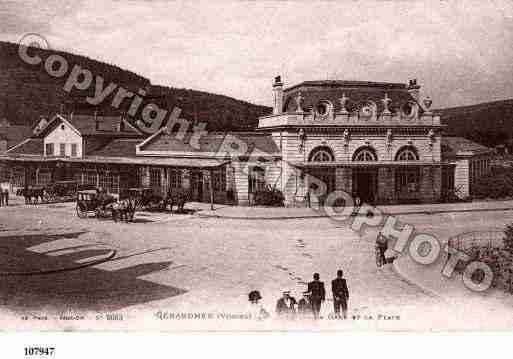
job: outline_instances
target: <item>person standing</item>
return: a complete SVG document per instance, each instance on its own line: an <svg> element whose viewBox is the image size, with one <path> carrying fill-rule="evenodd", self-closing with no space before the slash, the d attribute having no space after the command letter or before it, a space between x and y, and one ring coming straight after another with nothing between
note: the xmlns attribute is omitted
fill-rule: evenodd
<svg viewBox="0 0 513 359"><path fill-rule="evenodd" d="M337 272L337 277L332 282L332 290L334 307L334 311L337 317L340 317L340 309L342 308L343 319L347 319L347 302L349 298L349 293L346 279L343 278L343 271L339 269Z"/></svg>
<svg viewBox="0 0 513 359"><path fill-rule="evenodd" d="M312 282L308 283L308 292L310 293L310 297L314 319L318 319L319 317L321 305L325 300L325 290L324 283L320 281L320 277L319 273L314 273Z"/></svg>
<svg viewBox="0 0 513 359"><path fill-rule="evenodd" d="M297 303L294 297L290 296L290 291L284 291L282 296L277 302L276 308L276 312L279 316L284 317L288 319L293 319L295 318L296 310L296 305Z"/></svg>
<svg viewBox="0 0 513 359"><path fill-rule="evenodd" d="M308 291L304 291L306 292L303 292L303 297L299 300L298 305L298 314L303 318L307 318L311 317L312 313L312 306L310 300L310 294Z"/></svg>
<svg viewBox="0 0 513 359"><path fill-rule="evenodd" d="M385 253L388 248L387 238L380 233L379 231L376 240L375 250L376 256L376 263L378 268L382 267L386 262Z"/></svg>
<svg viewBox="0 0 513 359"><path fill-rule="evenodd" d="M0 188L0 207L4 206L4 192L2 188Z"/></svg>
<svg viewBox="0 0 513 359"><path fill-rule="evenodd" d="M9 204L9 193L8 189L5 188L4 191L4 198L3 198L5 206L8 206Z"/></svg>
<svg viewBox="0 0 513 359"><path fill-rule="evenodd" d="M261 321L262 320L266 319L270 316L269 314L259 302L262 298L260 292L256 290L252 290L248 295L249 303L249 315L250 313L252 319Z"/></svg>

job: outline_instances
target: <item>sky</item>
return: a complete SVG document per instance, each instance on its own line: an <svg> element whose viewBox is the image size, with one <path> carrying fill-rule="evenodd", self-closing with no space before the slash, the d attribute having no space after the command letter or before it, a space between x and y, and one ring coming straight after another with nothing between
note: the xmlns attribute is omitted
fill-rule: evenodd
<svg viewBox="0 0 513 359"><path fill-rule="evenodd" d="M34 32L46 38L51 48L88 56L135 72L149 79L155 84L219 93L258 104L272 105L271 87L274 76L281 74L286 86L303 81L331 79L396 82L406 83L415 77L422 87L421 94L433 98L433 108L465 105L488 101L513 98L513 1L455 1L445 2L427 1L249 1L121 1L1 0L0 5L0 40L16 42L26 33Z"/></svg>

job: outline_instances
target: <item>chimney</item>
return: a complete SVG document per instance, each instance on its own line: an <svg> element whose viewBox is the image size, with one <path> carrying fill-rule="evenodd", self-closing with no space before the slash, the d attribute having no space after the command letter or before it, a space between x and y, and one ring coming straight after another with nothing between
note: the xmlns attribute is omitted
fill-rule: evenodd
<svg viewBox="0 0 513 359"><path fill-rule="evenodd" d="M281 80L281 76L276 76L275 79L273 86L274 103L273 106L273 114L278 114L282 113L283 109L283 84Z"/></svg>
<svg viewBox="0 0 513 359"><path fill-rule="evenodd" d="M417 79L411 79L413 80L409 80L408 91L411 96L418 102L419 101L420 87L417 83Z"/></svg>
<svg viewBox="0 0 513 359"><path fill-rule="evenodd" d="M121 132L125 131L125 127L124 118L122 114L119 119L119 120L115 126L115 131L120 132Z"/></svg>

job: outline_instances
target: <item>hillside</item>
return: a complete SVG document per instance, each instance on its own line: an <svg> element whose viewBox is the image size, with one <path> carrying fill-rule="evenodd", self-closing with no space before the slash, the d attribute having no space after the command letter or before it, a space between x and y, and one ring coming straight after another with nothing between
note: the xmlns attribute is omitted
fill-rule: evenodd
<svg viewBox="0 0 513 359"><path fill-rule="evenodd" d="M442 109L434 111L441 116L442 123L447 125L446 134L465 137L481 144L492 147L496 145L509 143L513 136L513 99L500 101L490 102L473 105Z"/></svg>
<svg viewBox="0 0 513 359"><path fill-rule="evenodd" d="M17 44L0 41L0 118L6 118L13 124L33 125L42 116L51 116L62 109L66 112L89 113L96 111L102 114L118 114L127 111L130 101L126 100L126 106L115 109L111 106L116 90L98 106L94 107L86 103L85 97L94 93L94 82L87 91L75 90L68 94L63 88L70 71L61 78L52 77L45 71L43 65L28 65L19 57ZM135 93L139 89L145 89L148 95L144 102L152 102L169 110L178 105L182 110L182 117L189 120L203 121L208 123L207 129L211 131L222 130L247 130L256 127L258 117L271 112L271 108L252 104L225 96L187 89L151 85L150 80L139 75L110 64L97 61L86 57L64 52L37 50L30 51L36 51L44 61L50 54L58 54L64 57L71 67L76 64L91 71L96 76L103 76L107 85L110 81Z"/></svg>

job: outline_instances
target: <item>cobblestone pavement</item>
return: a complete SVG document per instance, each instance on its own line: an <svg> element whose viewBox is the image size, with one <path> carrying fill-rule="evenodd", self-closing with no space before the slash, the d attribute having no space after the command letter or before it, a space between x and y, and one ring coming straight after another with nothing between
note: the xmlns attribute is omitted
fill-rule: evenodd
<svg viewBox="0 0 513 359"><path fill-rule="evenodd" d="M90 314L92 319L98 311L118 311L141 322L136 328L126 320L118 327L137 329L143 327L158 329L270 329L296 327L304 328L305 324L273 322L258 323L236 320L224 321L221 327L217 321L158 321L154 314L159 311L182 312L214 312L241 313L247 309L247 293L256 288L264 295L263 304L271 313L283 289L288 289L298 298L314 272L319 272L326 285L328 299L323 308L323 317L327 319L331 310L330 282L338 268L343 268L351 291L350 314L373 320L332 321L325 320L314 325L331 329L430 329L442 324L451 310L443 300L432 296L398 276L391 268L376 269L372 231L360 236L349 229L347 225L326 219L276 221L206 219L194 215L138 213L134 224L76 218L72 203L63 204L27 206L19 204L8 208L0 208L0 237L3 247L16 248L17 253L35 253L29 239L37 235L37 244L53 248L37 253L43 255L50 250L59 251L71 261L93 257L98 253L74 254L65 249L90 244L100 245L118 252L113 260L88 268L47 276L35 276L21 282L17 279L3 278L4 286L0 291L5 312L29 310L36 313L44 307L46 311L60 313L65 307ZM407 216L421 223L429 222L453 226L459 222L464 229L468 213L455 216ZM75 328L92 326L86 321L73 323ZM59 237L76 233L65 242ZM392 320L376 320L382 314ZM483 218L482 224L489 225Z"/></svg>

